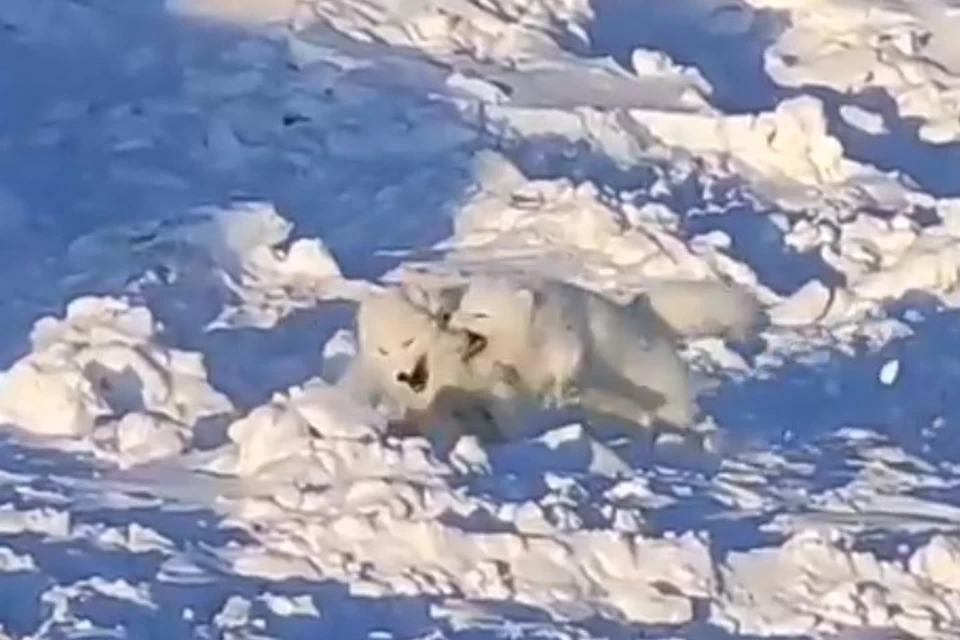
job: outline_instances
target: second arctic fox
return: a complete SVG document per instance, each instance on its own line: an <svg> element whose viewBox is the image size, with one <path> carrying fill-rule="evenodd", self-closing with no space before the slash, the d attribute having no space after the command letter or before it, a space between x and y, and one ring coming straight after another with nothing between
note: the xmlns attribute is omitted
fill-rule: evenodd
<svg viewBox="0 0 960 640"><path fill-rule="evenodd" d="M678 354L678 338L714 335L745 339L759 325L764 315L758 302L744 290L717 282L665 281L654 285L628 305L621 305L581 287L559 281L521 282L508 277L478 277L468 285L446 323L450 331L470 331L486 338L486 346L467 358L473 375L501 381L506 371L511 385L552 405L578 404L589 412L649 426L658 424L676 429L689 428L696 418L695 390L688 368Z"/></svg>

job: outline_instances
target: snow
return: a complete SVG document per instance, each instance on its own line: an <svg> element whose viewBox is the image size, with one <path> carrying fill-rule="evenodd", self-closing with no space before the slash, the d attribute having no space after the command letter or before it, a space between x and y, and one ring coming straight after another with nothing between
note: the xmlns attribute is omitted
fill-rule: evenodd
<svg viewBox="0 0 960 640"><path fill-rule="evenodd" d="M0 6L0 327L0 638L146 637L569 638L934 640L960 638L960 448L958 438L960 231L958 6L951 0L888 2L746 0L598 1L176 0L123 3L5 0ZM357 352L352 315L365 293L400 279L432 284L462 281L471 272L519 269L564 279L624 301L659 278L729 279L751 290L769 310L771 325L750 345L703 339L682 346L682 356L705 378L700 429L712 435L704 452L667 440L653 447L556 410L529 415L530 432L498 445L467 437L397 437L379 410L361 404L336 384Z"/></svg>

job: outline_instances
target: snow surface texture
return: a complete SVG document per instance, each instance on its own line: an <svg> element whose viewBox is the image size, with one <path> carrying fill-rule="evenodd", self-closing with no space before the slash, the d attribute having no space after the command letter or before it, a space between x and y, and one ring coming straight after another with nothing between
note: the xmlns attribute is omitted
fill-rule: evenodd
<svg viewBox="0 0 960 640"><path fill-rule="evenodd" d="M0 638L572 638L936 640L960 637L960 455L957 351L960 347L960 92L960 12L951 0L907 2L742 0L404 0L149 0L128 3L4 0L0 4L0 302L0 417ZM354 353L354 303L376 280L454 281L472 269L519 269L550 274L624 300L658 277L722 278L740 282L768 305L773 323L749 349L703 339L684 348L691 366L720 381L702 400L704 425L722 432L720 454L698 454L667 443L652 453L564 416L535 416L544 426L529 438L486 448L470 437L451 443L387 437L383 416L348 399L333 385Z"/></svg>

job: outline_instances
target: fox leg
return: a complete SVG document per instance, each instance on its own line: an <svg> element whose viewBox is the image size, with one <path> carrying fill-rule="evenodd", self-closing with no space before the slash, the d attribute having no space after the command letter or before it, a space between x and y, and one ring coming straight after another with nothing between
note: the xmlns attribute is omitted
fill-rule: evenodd
<svg viewBox="0 0 960 640"><path fill-rule="evenodd" d="M393 419L388 422L387 429L388 434L403 438L422 435L426 435L432 427L433 418L428 411L408 410L398 419Z"/></svg>
<svg viewBox="0 0 960 640"><path fill-rule="evenodd" d="M485 443L499 443L505 441L505 434L490 410L481 403L452 411L452 417L457 421L458 430L462 433L466 433L477 436L479 440Z"/></svg>
<svg viewBox="0 0 960 640"><path fill-rule="evenodd" d="M580 405L588 412L598 417L603 416L621 420L640 428L647 429L652 426L650 406L642 400L619 393L595 388L582 388L579 394Z"/></svg>

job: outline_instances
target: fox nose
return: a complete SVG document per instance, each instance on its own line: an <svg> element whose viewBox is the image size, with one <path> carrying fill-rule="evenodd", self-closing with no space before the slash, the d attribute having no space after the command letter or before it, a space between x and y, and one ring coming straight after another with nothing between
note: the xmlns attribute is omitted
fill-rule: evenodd
<svg viewBox="0 0 960 640"><path fill-rule="evenodd" d="M417 361L412 371L410 372L401 371L396 374L396 380L401 383L407 384L415 393L420 393L424 391L428 382L429 374L425 356L421 356Z"/></svg>

